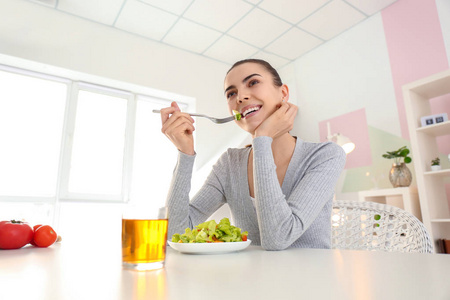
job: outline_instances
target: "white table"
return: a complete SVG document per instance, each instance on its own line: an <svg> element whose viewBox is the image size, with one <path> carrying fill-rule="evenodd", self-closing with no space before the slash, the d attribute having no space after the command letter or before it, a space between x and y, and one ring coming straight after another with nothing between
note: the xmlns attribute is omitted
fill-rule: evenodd
<svg viewBox="0 0 450 300"><path fill-rule="evenodd" d="M74 299L80 300L97 299L174 299L178 300L225 299L381 299L450 299L450 285L448 279L450 268L450 256L443 254L409 254L340 250L293 249L277 252L264 251L260 247L252 246L240 252L230 254L210 255L186 255L169 248L165 268L157 271L141 272L125 270L121 268L121 256L120 241L99 241L96 245L90 242L84 245L68 240L48 248L36 248L30 247L17 250L0 250L0 299L33 299L57 300Z"/></svg>

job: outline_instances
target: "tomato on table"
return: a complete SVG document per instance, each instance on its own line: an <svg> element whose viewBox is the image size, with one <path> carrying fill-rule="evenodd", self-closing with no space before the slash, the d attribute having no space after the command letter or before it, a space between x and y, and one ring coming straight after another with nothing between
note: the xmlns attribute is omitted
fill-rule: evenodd
<svg viewBox="0 0 450 300"><path fill-rule="evenodd" d="M0 249L17 249L21 248L30 242L33 238L33 229L28 223L19 221L12 220L10 221L0 221Z"/></svg>
<svg viewBox="0 0 450 300"><path fill-rule="evenodd" d="M33 228L33 237L34 235L34 234L38 228L42 226L42 224L37 224L39 225L34 225ZM37 246L34 241L34 237L30 242L31 245L36 246Z"/></svg>
<svg viewBox="0 0 450 300"><path fill-rule="evenodd" d="M33 242L35 246L40 247L47 247L52 245L56 241L58 236L51 226L47 225L41 225L43 226L38 226L34 234Z"/></svg>

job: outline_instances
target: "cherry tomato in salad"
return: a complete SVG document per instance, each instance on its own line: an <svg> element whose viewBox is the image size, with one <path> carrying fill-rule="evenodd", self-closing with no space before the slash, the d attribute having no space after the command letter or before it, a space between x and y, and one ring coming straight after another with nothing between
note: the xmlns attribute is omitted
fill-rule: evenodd
<svg viewBox="0 0 450 300"><path fill-rule="evenodd" d="M242 240L243 241L247 241L247 235L243 235L241 236Z"/></svg>
<svg viewBox="0 0 450 300"><path fill-rule="evenodd" d="M57 234L56 233L51 226L47 225L42 225L36 229L33 240L34 244L38 247L46 247L50 246L55 242L57 238Z"/></svg>
<svg viewBox="0 0 450 300"><path fill-rule="evenodd" d="M30 242L33 238L33 229L28 223L19 221L12 220L10 221L4 221L0 222L0 249L17 249L21 248Z"/></svg>

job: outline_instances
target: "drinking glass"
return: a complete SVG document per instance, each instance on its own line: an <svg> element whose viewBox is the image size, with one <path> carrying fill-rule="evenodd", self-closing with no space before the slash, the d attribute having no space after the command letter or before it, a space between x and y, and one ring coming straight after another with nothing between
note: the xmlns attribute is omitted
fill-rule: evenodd
<svg viewBox="0 0 450 300"><path fill-rule="evenodd" d="M165 260L168 223L167 210L165 207L157 209L130 207L124 211L122 219L122 255L123 267L127 269L140 270L153 270L163 268Z"/></svg>

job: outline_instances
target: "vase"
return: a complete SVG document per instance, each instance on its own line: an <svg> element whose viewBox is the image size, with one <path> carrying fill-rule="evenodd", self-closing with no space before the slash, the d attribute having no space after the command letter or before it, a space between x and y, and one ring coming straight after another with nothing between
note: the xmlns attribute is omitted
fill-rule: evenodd
<svg viewBox="0 0 450 300"><path fill-rule="evenodd" d="M399 187L409 187L412 181L412 175L405 163L402 163L398 164L394 163L390 171L389 175L389 179L394 188Z"/></svg>
<svg viewBox="0 0 450 300"><path fill-rule="evenodd" d="M431 168L432 171L436 171L441 170L441 166L439 165L432 165Z"/></svg>

